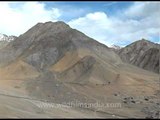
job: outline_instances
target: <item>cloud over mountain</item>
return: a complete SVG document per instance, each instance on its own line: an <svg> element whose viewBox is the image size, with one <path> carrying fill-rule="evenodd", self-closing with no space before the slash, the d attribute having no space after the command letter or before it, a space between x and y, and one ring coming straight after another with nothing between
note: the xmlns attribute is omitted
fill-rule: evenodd
<svg viewBox="0 0 160 120"><path fill-rule="evenodd" d="M71 20L69 23L71 26L76 28L82 31L88 35L108 45L117 44L122 44L122 45L127 42L132 42L140 38L144 38L152 40L159 36L160 26L159 28L160 24L158 21L160 21L160 16L158 16L158 10L160 9L160 5L159 3L141 2L136 2L128 8L124 10L116 16L108 16L107 13L101 11L87 14L86 16L78 18L78 19Z"/></svg>
<svg viewBox="0 0 160 120"><path fill-rule="evenodd" d="M54 8L50 9L51 10L46 9L46 8L44 3L34 2L19 2L21 3L15 2L1 2L0 7L0 11L4 11L2 12L0 12L1 19L0 20L0 33L3 33L9 35L18 35L23 33L38 22L54 21L56 21L57 18L60 17L60 13L58 9Z"/></svg>
<svg viewBox="0 0 160 120"><path fill-rule="evenodd" d="M0 21L0 33L11 35L15 35L17 36L23 33L38 22L55 21L59 20L64 21L70 25L71 27L79 30L83 32L89 36L109 46L116 44L122 46L130 43L142 38L148 39L154 42L159 42L158 39L160 28L160 17L158 13L160 9L160 2L134 2L126 7L116 9L116 12L109 10L104 11L103 9L97 9L96 6L94 11L93 8L95 7L87 8L85 6L79 3L71 3L68 7L64 7L64 5L60 4L56 6L56 3L49 4L44 2L1 2L0 7L0 11L4 11L0 13L1 18ZM105 2L111 7L120 3L109 4L109 2ZM82 6L80 7L75 7L79 4ZM103 7L109 7L103 5Z"/></svg>

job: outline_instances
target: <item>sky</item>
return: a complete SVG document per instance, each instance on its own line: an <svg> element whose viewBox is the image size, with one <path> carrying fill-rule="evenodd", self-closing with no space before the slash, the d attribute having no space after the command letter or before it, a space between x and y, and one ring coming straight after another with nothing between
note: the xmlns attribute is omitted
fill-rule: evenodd
<svg viewBox="0 0 160 120"><path fill-rule="evenodd" d="M124 46L129 44L137 40L144 38L153 42L160 43L160 2L126 2L106 1L100 2L96 1L92 2L78 2L74 1L60 2L56 1L50 2L43 1L39 2L0 2L0 33L8 35L14 35L18 36L24 33L33 26L39 22L43 22L52 21L54 22L59 21L63 21L71 26L70 27L78 30L84 33L88 36L108 46L115 45Z"/></svg>

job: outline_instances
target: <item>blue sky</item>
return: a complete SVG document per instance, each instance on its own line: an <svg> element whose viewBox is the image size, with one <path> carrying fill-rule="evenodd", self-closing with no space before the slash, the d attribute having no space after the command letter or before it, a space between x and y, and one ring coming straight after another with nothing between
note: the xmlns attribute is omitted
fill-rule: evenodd
<svg viewBox="0 0 160 120"><path fill-rule="evenodd" d="M59 18L62 19L64 21L68 21L78 17L82 17L88 13L96 12L98 11L102 11L106 13L110 16L115 15L119 12L125 9L135 3L133 2L116 2L114 1L112 2L113 1L107 2L108 1L104 2L106 1L101 2L97 1L93 2L90 1L86 2L79 1L75 2L71 1L72 2L41 2L46 4L46 9L52 9L52 7L58 8L65 11L65 14ZM80 11L78 12L76 13L78 14L71 14L70 11L66 11L68 10L75 11Z"/></svg>
<svg viewBox="0 0 160 120"><path fill-rule="evenodd" d="M40 22L44 22L51 21L55 22L60 20L65 22L70 25L70 27L74 28L81 31L90 37L95 39L100 42L110 46L113 44L124 46L133 42L140 39L144 38L154 42L160 43L159 37L160 33L160 2L111 2L113 1L107 2L108 1L98 2L56 2L57 1L51 2L0 2L0 12L1 10L0 16L4 16L0 20L0 33L10 35L14 35L18 36L26 31L37 23Z"/></svg>

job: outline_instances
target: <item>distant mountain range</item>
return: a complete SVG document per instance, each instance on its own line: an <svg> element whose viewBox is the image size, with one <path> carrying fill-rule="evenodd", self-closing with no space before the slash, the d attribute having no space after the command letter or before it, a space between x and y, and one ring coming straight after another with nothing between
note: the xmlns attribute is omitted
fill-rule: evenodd
<svg viewBox="0 0 160 120"><path fill-rule="evenodd" d="M135 116L138 118L149 116L150 117L157 115L158 107L156 109L159 90L157 83L159 79L158 69L159 63L159 45L145 40L141 40L133 43L123 48L116 46L110 48L89 37L83 33L71 27L62 21L54 22L50 22L43 23L38 23L23 34L18 37L13 37L16 39L5 39L1 40L9 42L0 49L0 95L0 116L5 116L23 117L28 115L31 117L37 117L41 116L54 117L58 114L62 116L68 117L70 112L72 117L81 115L86 117L113 118L134 118ZM53 109L43 108L38 108L35 102L38 103L47 102L57 104L61 104L74 102L76 101L83 103L99 103L119 103L121 104L120 108L108 108L99 107L87 108L77 106L72 109L52 108ZM59 110L64 110L63 112Z"/></svg>
<svg viewBox="0 0 160 120"><path fill-rule="evenodd" d="M148 40L142 39L143 40L138 40L135 42L126 46L127 47L121 47L117 45L113 45L110 47L108 48L116 52L124 62L126 62L135 65L144 69L158 73L159 73L159 53L160 45L152 42ZM13 36L8 36L4 34L0 34L0 49L4 47L10 42L16 39L18 37L11 35Z"/></svg>
<svg viewBox="0 0 160 120"><path fill-rule="evenodd" d="M0 41L5 41L9 42L12 41L17 38L17 37L13 35L9 36L8 36L4 34L1 34L0 32Z"/></svg>
<svg viewBox="0 0 160 120"><path fill-rule="evenodd" d="M15 40L17 37L12 35L13 36L8 36L4 34L1 34L0 32L0 49L4 47L11 41Z"/></svg>

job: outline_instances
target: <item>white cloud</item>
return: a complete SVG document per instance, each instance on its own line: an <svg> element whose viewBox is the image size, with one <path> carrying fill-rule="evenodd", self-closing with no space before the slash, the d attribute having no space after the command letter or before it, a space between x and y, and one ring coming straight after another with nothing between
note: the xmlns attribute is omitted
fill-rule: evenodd
<svg viewBox="0 0 160 120"><path fill-rule="evenodd" d="M152 16L156 14L159 14L160 8L160 3L158 2L135 2L130 8L126 10L124 14L127 15L127 16L132 18L137 17L141 18L143 17Z"/></svg>
<svg viewBox="0 0 160 120"><path fill-rule="evenodd" d="M68 22L69 25L73 28L75 28L83 32L87 35L107 45L117 44L121 44L123 45L128 42L132 42L139 39L144 38L151 40L156 36L160 35L160 18L159 14L160 8L160 2L136 2L131 6L122 12L116 15L109 16L105 13L101 11L91 13L87 13L85 16L78 18L73 17L76 15L79 16L87 10L86 8L82 9L77 9L68 7L66 11L64 11L64 8L60 6L56 8L47 9L44 3L36 2L1 2L0 7L0 32L9 35L19 35L24 33L38 22L55 21L69 17L70 18L75 18Z"/></svg>
<svg viewBox="0 0 160 120"><path fill-rule="evenodd" d="M123 12L125 13L121 13L123 17L123 19L119 17L108 17L106 13L102 12L98 12L90 13L83 17L77 19L71 20L71 21L67 23L72 27L77 29L83 32L89 36L109 46L113 44L123 44L144 38L151 40L154 38L152 37L158 36L160 31L160 17L159 15L160 3L153 3L145 2L141 3L137 2Z"/></svg>
<svg viewBox="0 0 160 120"><path fill-rule="evenodd" d="M90 13L88 14L84 17L83 17L76 19L72 20L69 22L68 23L71 27L75 28L83 32L87 35L91 37L96 39L101 42L105 42L103 41L106 37L105 34L108 30L108 34L109 33L108 29L111 28L111 23L106 14L102 12L97 12L93 13Z"/></svg>
<svg viewBox="0 0 160 120"><path fill-rule="evenodd" d="M0 7L0 18L1 16L0 23L0 33L3 33L9 35L18 35L23 33L33 26L39 22L54 21L56 21L61 15L60 10L56 8L52 8L51 10L47 10L45 7L45 4L37 2L22 2L18 3L12 2L1 2Z"/></svg>

